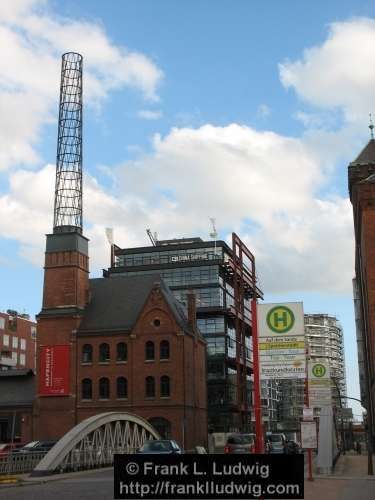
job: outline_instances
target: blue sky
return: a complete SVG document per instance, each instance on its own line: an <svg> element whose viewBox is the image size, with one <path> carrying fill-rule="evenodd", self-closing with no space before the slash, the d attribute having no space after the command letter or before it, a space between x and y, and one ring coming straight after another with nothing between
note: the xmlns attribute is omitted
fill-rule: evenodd
<svg viewBox="0 0 375 500"><path fill-rule="evenodd" d="M369 138L368 113L375 110L373 56L375 37L375 7L373 2L343 1L320 2L214 1L56 1L20 0L0 4L0 43L3 55L0 64L0 301L0 310L11 308L36 314L40 310L43 270L44 234L51 230L53 181L56 146L58 90L60 54L71 49L84 55L84 155L85 185L84 214L86 233L89 237L92 277L108 264L108 251L103 228L114 226L115 240L121 247L148 244L145 228L150 227L163 238L197 235L208 238L210 217L215 217L221 238L227 239L232 229L240 234L257 256L259 280L268 300L303 300L305 311L335 313L344 325L349 395L359 396L351 281L354 274L352 216L347 194L347 164L356 157Z"/></svg>

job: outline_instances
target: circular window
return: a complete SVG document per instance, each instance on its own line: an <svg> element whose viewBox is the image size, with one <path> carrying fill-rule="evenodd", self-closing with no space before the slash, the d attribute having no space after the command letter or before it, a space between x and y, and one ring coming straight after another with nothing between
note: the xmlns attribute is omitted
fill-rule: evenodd
<svg viewBox="0 0 375 500"><path fill-rule="evenodd" d="M153 324L155 327L159 327L161 323L160 320L160 319L154 319Z"/></svg>

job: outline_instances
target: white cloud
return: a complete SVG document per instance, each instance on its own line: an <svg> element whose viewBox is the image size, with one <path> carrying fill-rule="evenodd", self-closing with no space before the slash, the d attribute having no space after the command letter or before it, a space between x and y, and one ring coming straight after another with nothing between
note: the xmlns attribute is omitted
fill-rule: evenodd
<svg viewBox="0 0 375 500"><path fill-rule="evenodd" d="M223 237L228 229L239 233L255 253L262 285L267 292L285 292L289 290L313 290L341 292L350 290L353 265L352 218L349 200L337 197L322 200L315 194L324 179L318 162L311 158L308 149L301 140L281 136L271 132L258 132L248 127L233 124L226 127L205 126L198 129L174 129L165 137L155 136L153 154L115 169L117 196L106 193L93 177L87 176L84 181L84 208L85 232L91 241L90 246L91 267L95 272L108 265L108 250L104 230L108 226L115 227L115 242L123 246L147 245L145 230L149 226L163 238L199 235L207 239L209 230L209 216L215 216ZM44 247L44 235L52 226L54 167L49 165L37 172L20 170L10 176L10 192L0 198L0 235L18 240L21 244L21 254L40 266Z"/></svg>
<svg viewBox="0 0 375 500"><path fill-rule="evenodd" d="M165 137L156 136L154 140L154 153L137 161L128 163L119 169L117 183L122 199L142 198L144 227L151 227L162 238L189 236L197 234L206 238L209 231L208 215L215 216L223 237L228 229L236 231L243 236L255 252L265 289L269 292L281 292L290 290L350 291L353 265L352 216L348 200L337 196L323 199L316 194L326 180L319 157L311 154L311 145L298 139L281 136L271 132L259 132L248 127L233 124L226 127L207 125L197 129L174 129Z"/></svg>
<svg viewBox="0 0 375 500"><path fill-rule="evenodd" d="M375 67L373 63L373 57L375 41L375 20L368 18L360 18L342 22L337 22L330 25L327 39L320 45L306 49L301 60L293 61L286 61L279 65L281 81L286 88L293 88L301 98L309 103L319 107L332 109L336 107L343 110L346 122L367 121L368 112L375 109L375 97L374 93L375 79Z"/></svg>
<svg viewBox="0 0 375 500"><path fill-rule="evenodd" d="M162 117L162 113L160 110L156 111L150 110L140 110L139 112L138 110L137 116L140 118L148 120L157 120L161 118Z"/></svg>
<svg viewBox="0 0 375 500"><path fill-rule="evenodd" d="M57 110L61 54L70 50L78 51L84 55L84 101L98 106L111 90L126 87L138 89L147 100L158 100L157 89L163 77L162 71L144 54L127 50L112 43L101 26L92 22L58 17L51 10L45 1L20 0L9 2L0 2L0 45L3 49L0 61L0 171L18 164L33 164L39 160L35 148L43 125L50 122Z"/></svg>

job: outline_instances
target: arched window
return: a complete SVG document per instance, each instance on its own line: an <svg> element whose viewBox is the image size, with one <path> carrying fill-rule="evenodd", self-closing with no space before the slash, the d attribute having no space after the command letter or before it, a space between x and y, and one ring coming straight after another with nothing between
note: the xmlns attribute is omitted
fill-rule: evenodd
<svg viewBox="0 0 375 500"><path fill-rule="evenodd" d="M154 377L150 376L147 376L145 380L145 396L148 397L155 397L155 381Z"/></svg>
<svg viewBox="0 0 375 500"><path fill-rule="evenodd" d="M170 395L170 378L167 376L162 376L160 380L160 396L163 397L169 397Z"/></svg>
<svg viewBox="0 0 375 500"><path fill-rule="evenodd" d="M117 361L127 361L127 344L123 342L121 342L117 344Z"/></svg>
<svg viewBox="0 0 375 500"><path fill-rule="evenodd" d="M160 435L162 439L170 439L171 437L171 424L167 419L160 417L154 417L149 419L150 424L157 430Z"/></svg>
<svg viewBox="0 0 375 500"><path fill-rule="evenodd" d="M145 345L145 359L148 360L154 360L155 358L155 352L154 343L151 341L147 341Z"/></svg>
<svg viewBox="0 0 375 500"><path fill-rule="evenodd" d="M86 378L82 380L81 385L81 395L82 399L92 399L92 380L88 378Z"/></svg>
<svg viewBox="0 0 375 500"><path fill-rule="evenodd" d="M117 380L117 398L127 398L128 396L128 388L127 379L124 377L118 377Z"/></svg>
<svg viewBox="0 0 375 500"><path fill-rule="evenodd" d="M102 399L109 399L110 395L110 386L109 379L105 377L99 379L99 398Z"/></svg>
<svg viewBox="0 0 375 500"><path fill-rule="evenodd" d="M82 363L90 363L92 362L92 358L93 352L92 345L88 344L84 344L82 348Z"/></svg>
<svg viewBox="0 0 375 500"><path fill-rule="evenodd" d="M105 343L101 344L100 343L99 352L99 361L102 362L109 362L110 360L110 349L109 344Z"/></svg>
<svg viewBox="0 0 375 500"><path fill-rule="evenodd" d="M160 343L160 359L169 359L170 357L170 348L169 341L165 340L162 340Z"/></svg>

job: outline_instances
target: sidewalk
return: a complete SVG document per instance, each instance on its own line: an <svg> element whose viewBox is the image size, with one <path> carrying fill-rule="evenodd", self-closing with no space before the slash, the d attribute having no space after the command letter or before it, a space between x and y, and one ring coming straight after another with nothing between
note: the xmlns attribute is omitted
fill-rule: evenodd
<svg viewBox="0 0 375 500"><path fill-rule="evenodd" d="M315 475L314 482L305 481L305 500L315 500L319 499L330 500L374 500L375 496L375 476L367 476L367 455L359 455L347 454L340 457L332 475ZM374 466L375 464L375 455L374 457Z"/></svg>

